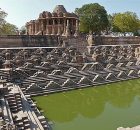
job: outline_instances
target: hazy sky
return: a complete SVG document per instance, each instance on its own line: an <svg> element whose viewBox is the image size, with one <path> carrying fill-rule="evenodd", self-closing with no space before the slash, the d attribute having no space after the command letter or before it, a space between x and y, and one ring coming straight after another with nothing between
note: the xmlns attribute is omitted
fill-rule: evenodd
<svg viewBox="0 0 140 130"><path fill-rule="evenodd" d="M80 7L84 4L91 3L98 3L105 7L108 13L112 14L113 13L119 12L132 11L137 13L140 18L140 0L0 0L0 8L2 8L6 13L7 11L8 15L6 19L9 22L18 26L19 27L23 26L26 22L31 20L33 19L37 19L40 13L45 10L46 11L53 11L54 7L57 5L64 5L67 11L72 12L74 12L75 8Z"/></svg>

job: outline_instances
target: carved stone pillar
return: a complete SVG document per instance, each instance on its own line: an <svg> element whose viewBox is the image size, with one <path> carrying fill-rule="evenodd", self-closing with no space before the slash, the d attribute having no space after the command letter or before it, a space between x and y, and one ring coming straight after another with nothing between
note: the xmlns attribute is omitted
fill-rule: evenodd
<svg viewBox="0 0 140 130"><path fill-rule="evenodd" d="M49 25L49 19L47 19L46 22L46 35L49 35L50 34Z"/></svg>
<svg viewBox="0 0 140 130"><path fill-rule="evenodd" d="M58 26L57 35L61 35L61 30L60 19L58 19Z"/></svg>
<svg viewBox="0 0 140 130"><path fill-rule="evenodd" d="M32 26L30 22L29 29L29 33L31 36L32 32Z"/></svg>
<svg viewBox="0 0 140 130"><path fill-rule="evenodd" d="M38 32L41 32L41 21L39 21L38 26Z"/></svg>
<svg viewBox="0 0 140 130"><path fill-rule="evenodd" d="M40 25L38 20L37 27L37 34L40 30Z"/></svg>
<svg viewBox="0 0 140 130"><path fill-rule="evenodd" d="M33 31L32 23L30 25L30 34L31 36L33 32L32 29Z"/></svg>
<svg viewBox="0 0 140 130"><path fill-rule="evenodd" d="M28 26L28 33L30 36L30 23Z"/></svg>
<svg viewBox="0 0 140 130"><path fill-rule="evenodd" d="M32 24L32 35L36 34L35 33L35 21L33 21Z"/></svg>
<svg viewBox="0 0 140 130"><path fill-rule="evenodd" d="M68 19L67 22L67 23L65 36L67 37L71 35L70 30L70 24Z"/></svg>
<svg viewBox="0 0 140 130"><path fill-rule="evenodd" d="M55 35L55 20L53 19L52 32L51 36L52 35Z"/></svg>
<svg viewBox="0 0 140 130"><path fill-rule="evenodd" d="M79 34L79 22L80 21L76 20L76 25L75 32L74 36L77 37Z"/></svg>
<svg viewBox="0 0 140 130"><path fill-rule="evenodd" d="M31 35L33 35L35 30L34 26L34 22L32 20L31 25Z"/></svg>
<svg viewBox="0 0 140 130"><path fill-rule="evenodd" d="M40 27L42 33L42 31L44 31L43 18L41 21L41 27L40 25L41 29Z"/></svg>
<svg viewBox="0 0 140 130"><path fill-rule="evenodd" d="M30 35L32 35L32 23L30 23Z"/></svg>
<svg viewBox="0 0 140 130"><path fill-rule="evenodd" d="M38 32L38 21L36 19L35 24L35 34L39 33Z"/></svg>
<svg viewBox="0 0 140 130"><path fill-rule="evenodd" d="M66 19L64 19L64 22L63 33L62 35L65 36L66 30Z"/></svg>

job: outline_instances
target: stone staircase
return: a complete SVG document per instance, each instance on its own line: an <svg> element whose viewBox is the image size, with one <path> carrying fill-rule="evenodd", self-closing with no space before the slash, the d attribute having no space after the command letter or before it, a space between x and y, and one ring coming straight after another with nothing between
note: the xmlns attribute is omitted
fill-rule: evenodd
<svg viewBox="0 0 140 130"><path fill-rule="evenodd" d="M68 45L72 47L77 48L78 51L82 53L84 52L84 53L88 54L88 47L87 49L88 44L86 40L85 36L81 36L79 37L75 37L77 38L73 37L65 39L63 39L64 41L68 43Z"/></svg>
<svg viewBox="0 0 140 130"><path fill-rule="evenodd" d="M73 48L76 48L78 52L79 51L81 54L85 54L88 59L88 61L92 61L92 58L88 51L88 44L85 36L78 36L80 37L75 37L77 38L73 37L65 39L62 40L67 43L69 44L67 45Z"/></svg>

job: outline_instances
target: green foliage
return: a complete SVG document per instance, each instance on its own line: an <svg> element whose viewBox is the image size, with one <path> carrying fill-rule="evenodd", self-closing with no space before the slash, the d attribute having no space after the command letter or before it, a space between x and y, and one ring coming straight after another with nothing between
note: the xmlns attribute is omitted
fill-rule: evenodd
<svg viewBox="0 0 140 130"><path fill-rule="evenodd" d="M97 3L93 3L84 5L80 8L76 8L75 13L79 16L80 20L80 31L83 32L87 32L91 31L97 33L98 33L103 30L106 30L108 26L109 22L108 23L107 13L104 7L100 5Z"/></svg>
<svg viewBox="0 0 140 130"><path fill-rule="evenodd" d="M118 13L113 15L113 22L112 24L114 33L115 32L124 32L122 33L129 32L135 32L139 29L140 25L140 22L136 14L132 12L127 12L123 13Z"/></svg>
<svg viewBox="0 0 140 130"><path fill-rule="evenodd" d="M16 35L17 33L18 28L14 25L9 23L6 23L2 25L2 29L1 30L0 35Z"/></svg>
<svg viewBox="0 0 140 130"><path fill-rule="evenodd" d="M20 34L22 35L26 34L26 27L24 26L22 26L20 30Z"/></svg>
<svg viewBox="0 0 140 130"><path fill-rule="evenodd" d="M0 35L13 35L17 34L17 32L18 28L14 25L7 22L6 23L5 17L7 16L7 12L6 14L3 10L0 9Z"/></svg>
<svg viewBox="0 0 140 130"><path fill-rule="evenodd" d="M5 17L7 16L7 12L6 14L0 7L0 25L4 23L5 23Z"/></svg>

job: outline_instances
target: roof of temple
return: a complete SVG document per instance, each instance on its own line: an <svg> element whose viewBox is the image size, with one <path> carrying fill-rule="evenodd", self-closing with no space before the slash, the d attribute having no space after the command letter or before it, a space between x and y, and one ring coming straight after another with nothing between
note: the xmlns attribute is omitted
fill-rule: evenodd
<svg viewBox="0 0 140 130"><path fill-rule="evenodd" d="M68 17L72 18L70 17L78 19L78 16L74 13L73 12L71 13L67 12L63 5L57 5L54 9L52 13L48 11L43 11L43 12L39 14L39 16L36 20L32 20L26 23L26 25L28 25L34 23L38 23L40 19L45 19L49 18L53 17L51 18L64 17Z"/></svg>
<svg viewBox="0 0 140 130"><path fill-rule="evenodd" d="M67 13L67 12L63 5L57 5L53 11L53 13L57 13L58 14L62 12L63 13Z"/></svg>

